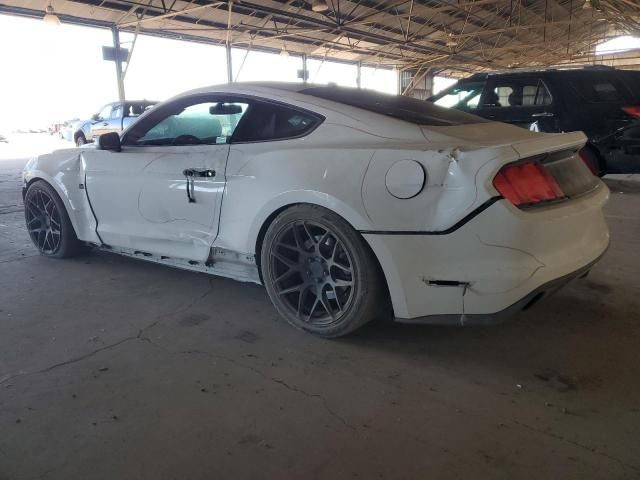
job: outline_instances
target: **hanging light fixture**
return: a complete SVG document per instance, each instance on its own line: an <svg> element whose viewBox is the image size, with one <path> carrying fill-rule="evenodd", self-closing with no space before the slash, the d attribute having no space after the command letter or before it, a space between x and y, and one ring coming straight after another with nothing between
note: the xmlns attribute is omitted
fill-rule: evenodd
<svg viewBox="0 0 640 480"><path fill-rule="evenodd" d="M320 13L325 12L329 10L329 6L326 0L312 0L312 11Z"/></svg>
<svg viewBox="0 0 640 480"><path fill-rule="evenodd" d="M45 14L43 20L46 24L54 26L58 26L62 23L61 22L58 16L56 15L52 5L49 3L50 4L46 7Z"/></svg>
<svg viewBox="0 0 640 480"><path fill-rule="evenodd" d="M283 40L283 43L282 48L279 55L284 58L288 58L289 57L289 53L287 49L286 43L287 42Z"/></svg>
<svg viewBox="0 0 640 480"><path fill-rule="evenodd" d="M458 46L458 43L455 39L452 33L449 33L448 38L445 44L447 47L451 47L452 48Z"/></svg>

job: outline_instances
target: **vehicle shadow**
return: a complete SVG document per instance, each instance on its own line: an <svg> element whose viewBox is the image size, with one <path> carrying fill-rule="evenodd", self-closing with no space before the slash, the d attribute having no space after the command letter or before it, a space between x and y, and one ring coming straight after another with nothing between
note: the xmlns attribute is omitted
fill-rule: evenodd
<svg viewBox="0 0 640 480"><path fill-rule="evenodd" d="M569 286L528 311L518 314L506 322L492 326L472 326L458 327L400 324L389 321L375 321L346 338L339 341L359 349L378 352L386 356L396 356L410 361L412 365L440 366L448 370L455 369L462 375L468 375L472 365L474 372L489 381L493 374L504 374L511 377L534 380L554 372L593 387L597 385L623 390L633 376L640 373L640 355L637 348L637 315L629 302L620 302L610 299L612 294L633 296L632 290L614 292L606 285L587 280L581 284ZM632 364L622 371L619 366Z"/></svg>

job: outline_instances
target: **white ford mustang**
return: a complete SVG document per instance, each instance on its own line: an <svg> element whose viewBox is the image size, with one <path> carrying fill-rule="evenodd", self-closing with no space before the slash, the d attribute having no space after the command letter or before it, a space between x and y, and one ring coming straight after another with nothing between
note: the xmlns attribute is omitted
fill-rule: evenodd
<svg viewBox="0 0 640 480"><path fill-rule="evenodd" d="M113 133L99 137L98 146L61 150L32 159L24 170L25 217L32 240L42 254L55 257L71 256L87 245L159 263L263 284L278 312L296 327L327 337L342 336L377 316L392 315L397 321L452 324L483 323L524 308L571 279L586 273L605 251L610 241L602 210L609 190L581 161L578 152L585 142L583 133L555 134L535 133L409 98L340 87L294 84L254 83L222 85L191 91L156 106L119 136Z"/></svg>

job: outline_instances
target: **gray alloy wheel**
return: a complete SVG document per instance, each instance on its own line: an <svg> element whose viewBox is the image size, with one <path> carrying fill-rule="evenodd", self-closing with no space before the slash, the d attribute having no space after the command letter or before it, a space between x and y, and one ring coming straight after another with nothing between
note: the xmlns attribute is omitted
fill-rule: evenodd
<svg viewBox="0 0 640 480"><path fill-rule="evenodd" d="M83 245L78 240L63 203L53 188L43 180L37 180L28 187L24 201L26 226L32 241L42 255L60 258L74 256L82 251Z"/></svg>
<svg viewBox="0 0 640 480"><path fill-rule="evenodd" d="M81 134L77 136L75 143L77 147L80 147L86 144L87 143L86 140L85 136L82 134Z"/></svg>
<svg viewBox="0 0 640 480"><path fill-rule="evenodd" d="M344 335L358 328L382 313L387 312L388 297L380 269L369 247L358 233L342 218L326 209L309 205L298 205L285 210L271 223L265 235L261 252L261 265L263 281L274 306L287 321L297 327L318 335L330 338Z"/></svg>

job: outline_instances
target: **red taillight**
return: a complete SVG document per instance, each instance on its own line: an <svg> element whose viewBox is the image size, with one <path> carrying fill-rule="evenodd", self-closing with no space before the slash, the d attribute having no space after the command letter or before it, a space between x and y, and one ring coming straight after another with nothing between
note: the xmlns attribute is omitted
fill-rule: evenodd
<svg viewBox="0 0 640 480"><path fill-rule="evenodd" d="M638 106L634 106L622 107L622 110L629 115L633 116L634 117L640 117L640 105L636 105Z"/></svg>
<svg viewBox="0 0 640 480"><path fill-rule="evenodd" d="M554 178L550 175L542 164L537 161L504 166L498 173L493 181L493 185L500 194L516 206L533 204L545 201L557 200L565 197L564 193Z"/></svg>

